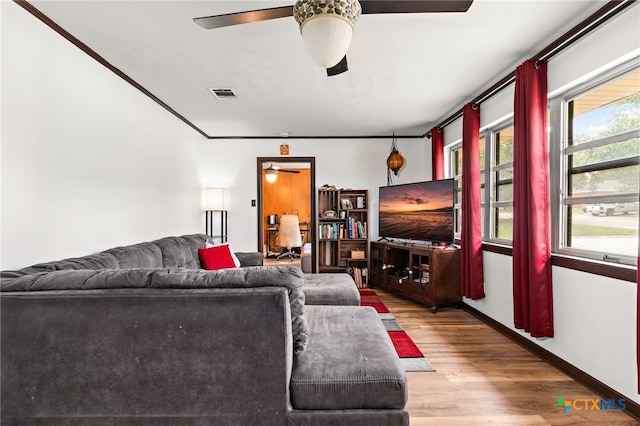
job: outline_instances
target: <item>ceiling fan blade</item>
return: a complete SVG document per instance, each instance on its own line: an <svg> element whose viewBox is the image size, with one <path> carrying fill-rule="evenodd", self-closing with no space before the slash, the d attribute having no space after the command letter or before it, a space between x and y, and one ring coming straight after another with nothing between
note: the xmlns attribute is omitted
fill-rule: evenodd
<svg viewBox="0 0 640 426"><path fill-rule="evenodd" d="M212 29L235 25L262 21L291 16L293 15L293 6L284 6L272 8L226 14L195 18L193 19L195 23L206 29Z"/></svg>
<svg viewBox="0 0 640 426"><path fill-rule="evenodd" d="M281 172L290 173L295 173L297 174L301 172L297 170L292 170L282 169L281 166L274 165L272 162L265 170L271 170L276 172L277 173Z"/></svg>
<svg viewBox="0 0 640 426"><path fill-rule="evenodd" d="M346 72L348 69L347 59L345 55L342 60L332 67L331 68L327 68L326 72L328 77L337 75Z"/></svg>
<svg viewBox="0 0 640 426"><path fill-rule="evenodd" d="M474 1L472 0L419 0L397 1L361 0L359 1L361 5L363 14L405 13L432 13L455 12L466 12Z"/></svg>

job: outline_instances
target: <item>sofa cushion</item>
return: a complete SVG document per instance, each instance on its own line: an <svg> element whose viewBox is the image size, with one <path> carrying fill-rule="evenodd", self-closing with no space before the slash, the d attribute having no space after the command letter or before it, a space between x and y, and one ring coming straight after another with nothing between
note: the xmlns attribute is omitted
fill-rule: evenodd
<svg viewBox="0 0 640 426"><path fill-rule="evenodd" d="M304 309L303 276L301 271L296 268L283 266L266 268L258 267L238 268L215 271L195 270L180 268L157 268L153 269L137 268L118 270L76 270L45 272L11 278L3 279L0 286L0 290L5 292L28 291L100 289L117 288L161 288L165 289L224 288L285 287L288 293L291 315L294 354L302 353L307 344L307 325Z"/></svg>
<svg viewBox="0 0 640 426"><path fill-rule="evenodd" d="M214 271L179 269L158 269L154 271L150 285L155 288L245 288L278 286L287 288L289 298L291 314L294 354L298 355L306 348L308 335L307 322L304 310L303 274L299 268L283 266L277 266L268 268L260 267L234 268Z"/></svg>
<svg viewBox="0 0 640 426"><path fill-rule="evenodd" d="M8 270L0 271L0 277L2 280L6 279L15 278L42 272L48 272L49 270L45 268L28 267L18 270Z"/></svg>
<svg viewBox="0 0 640 426"><path fill-rule="evenodd" d="M207 270L215 270L236 267L232 254L228 245L219 245L206 248L199 249L199 256L202 267Z"/></svg>
<svg viewBox="0 0 640 426"><path fill-rule="evenodd" d="M125 269L134 268L163 268L163 263L162 252L159 246L153 243L148 242L144 242L128 246L117 247L107 250L102 253L109 253L116 257L121 268Z"/></svg>
<svg viewBox="0 0 640 426"><path fill-rule="evenodd" d="M286 288L281 287L269 288L198 290L118 289L79 291L52 291L3 294L1 298L2 350L1 376L2 396L2 425L181 426L192 425L286 425L288 382L292 364L291 329L284 326L290 320ZM65 273L86 271L60 271Z"/></svg>
<svg viewBox="0 0 640 426"><path fill-rule="evenodd" d="M34 265L29 268L32 271L39 271L39 272L60 270L105 269L115 269L119 268L119 263L116 257L112 254L103 252L89 255L77 258L70 258L62 260L43 263Z"/></svg>
<svg viewBox="0 0 640 426"><path fill-rule="evenodd" d="M343 305L360 306L360 294L351 276L346 273L330 273L314 274L305 273L303 290L305 294L305 304L310 305Z"/></svg>
<svg viewBox="0 0 640 426"><path fill-rule="evenodd" d="M118 269L90 270L63 270L48 272L43 272L12 278L3 279L0 288L2 292L69 290L106 289L117 288L144 288L149 287L154 269Z"/></svg>
<svg viewBox="0 0 640 426"><path fill-rule="evenodd" d="M204 234L190 234L188 235L183 235L178 237L185 241L186 241L189 246L190 247L193 259L197 262L199 262L198 255L198 250L203 247L205 247L206 242L210 237Z"/></svg>
<svg viewBox="0 0 640 426"><path fill-rule="evenodd" d="M245 267L252 266L262 266L264 262L264 257L262 253L258 252L235 252L236 257L239 259L241 266Z"/></svg>
<svg viewBox="0 0 640 426"><path fill-rule="evenodd" d="M295 359L290 388L293 409L310 410L370 409L389 408L401 409L406 405L407 391L405 372L385 328L376 311L369 307L343 306L306 306L306 310L309 330L308 348Z"/></svg>
<svg viewBox="0 0 640 426"><path fill-rule="evenodd" d="M200 261L198 258L198 249L205 246L206 236L200 236L203 238L197 239L192 238L198 236L183 236L181 237L168 237L153 241L152 243L158 246L161 250L162 256L163 267L167 268L171 267L195 269L200 269Z"/></svg>

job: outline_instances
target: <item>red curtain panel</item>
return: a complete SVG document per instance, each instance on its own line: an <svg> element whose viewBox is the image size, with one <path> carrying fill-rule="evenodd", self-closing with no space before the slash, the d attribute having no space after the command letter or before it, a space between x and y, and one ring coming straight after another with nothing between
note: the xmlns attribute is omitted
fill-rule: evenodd
<svg viewBox="0 0 640 426"><path fill-rule="evenodd" d="M462 178L462 194L461 253L461 294L474 300L485 297L484 288L482 252L482 238L480 164L479 148L480 138L480 106L469 103L463 107L463 132L462 149L463 153Z"/></svg>
<svg viewBox="0 0 640 426"><path fill-rule="evenodd" d="M513 279L514 319L515 327L530 333L532 337L554 337L551 266L550 231L550 198L547 117L547 62L537 64L535 60L528 60L516 69L514 108L513 215Z"/></svg>
<svg viewBox="0 0 640 426"><path fill-rule="evenodd" d="M431 130L432 150L432 180L444 179L444 130L439 127L435 127Z"/></svg>

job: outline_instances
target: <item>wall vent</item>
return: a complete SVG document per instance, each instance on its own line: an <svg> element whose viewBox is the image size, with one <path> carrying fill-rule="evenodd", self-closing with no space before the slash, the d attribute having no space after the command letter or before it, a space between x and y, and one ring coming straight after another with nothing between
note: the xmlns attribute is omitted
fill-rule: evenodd
<svg viewBox="0 0 640 426"><path fill-rule="evenodd" d="M234 99L236 98L236 94L234 93L233 89L223 88L209 88L209 89L214 96L218 99Z"/></svg>

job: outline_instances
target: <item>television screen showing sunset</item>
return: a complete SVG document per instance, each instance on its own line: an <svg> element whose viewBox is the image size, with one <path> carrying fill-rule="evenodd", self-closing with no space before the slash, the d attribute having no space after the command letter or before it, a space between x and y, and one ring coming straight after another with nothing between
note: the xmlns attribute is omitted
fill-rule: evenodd
<svg viewBox="0 0 640 426"><path fill-rule="evenodd" d="M453 179L434 181L384 187L380 187L379 200L379 233L381 237L444 242L451 242L453 238Z"/></svg>

